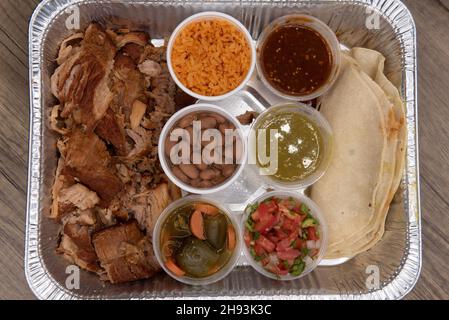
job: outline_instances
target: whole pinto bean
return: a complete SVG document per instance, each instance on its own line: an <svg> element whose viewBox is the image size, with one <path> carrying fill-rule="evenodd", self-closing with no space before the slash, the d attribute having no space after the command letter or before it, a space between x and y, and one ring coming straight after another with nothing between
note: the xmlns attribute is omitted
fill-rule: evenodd
<svg viewBox="0 0 449 320"><path fill-rule="evenodd" d="M209 166L207 164L203 163L199 164L195 164L197 168L201 171L207 170Z"/></svg>
<svg viewBox="0 0 449 320"><path fill-rule="evenodd" d="M227 134L226 133L226 130L234 130L236 129L234 125L233 124L229 122L225 122L225 123L220 124L218 128L223 135Z"/></svg>
<svg viewBox="0 0 449 320"><path fill-rule="evenodd" d="M182 164L178 166L184 174L191 179L195 180L196 179L198 178L200 173L196 166L192 164Z"/></svg>
<svg viewBox="0 0 449 320"><path fill-rule="evenodd" d="M165 141L165 147L164 145L165 153L166 157L170 157L171 151L173 147L178 143L170 140L170 137L167 137Z"/></svg>
<svg viewBox="0 0 449 320"><path fill-rule="evenodd" d="M204 129L209 129L216 128L217 126L217 121L214 117L210 116L204 116L199 119L201 122L201 128Z"/></svg>
<svg viewBox="0 0 449 320"><path fill-rule="evenodd" d="M212 180L212 184L214 185L218 185L224 182L227 178L221 175L218 176Z"/></svg>
<svg viewBox="0 0 449 320"><path fill-rule="evenodd" d="M212 169L207 169L202 171L201 170L200 177L201 179L209 181L210 180L214 179L217 175L217 171L216 171Z"/></svg>
<svg viewBox="0 0 449 320"><path fill-rule="evenodd" d="M225 117L222 116L216 113L214 113L210 115L211 117L215 118L218 124L222 124L226 122L226 121Z"/></svg>
<svg viewBox="0 0 449 320"><path fill-rule="evenodd" d="M173 174L179 179L183 182L185 183L189 183L190 181L189 179L178 166L174 166L172 169Z"/></svg>
<svg viewBox="0 0 449 320"><path fill-rule="evenodd" d="M223 165L222 170L222 172L223 176L227 178L231 177L234 173L236 169L236 166L231 164L229 165Z"/></svg>
<svg viewBox="0 0 449 320"><path fill-rule="evenodd" d="M200 183L203 181L199 178L198 179L192 180L190 183L191 186L195 188L196 188L200 187Z"/></svg>
<svg viewBox="0 0 449 320"><path fill-rule="evenodd" d="M209 181L205 180L203 180L199 183L198 187L201 188L209 188L213 187L213 183Z"/></svg>
<svg viewBox="0 0 449 320"><path fill-rule="evenodd" d="M193 114L189 114L189 115L184 116L179 122L178 124L180 128L186 128L190 126L192 126L193 121L195 120L195 116Z"/></svg>

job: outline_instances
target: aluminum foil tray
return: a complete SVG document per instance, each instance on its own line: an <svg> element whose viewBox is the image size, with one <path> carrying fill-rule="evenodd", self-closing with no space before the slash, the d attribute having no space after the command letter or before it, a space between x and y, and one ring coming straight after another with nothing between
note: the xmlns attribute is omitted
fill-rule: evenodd
<svg viewBox="0 0 449 320"><path fill-rule="evenodd" d="M65 0L44 0L37 8L30 22L29 42L30 72L30 143L25 265L27 280L35 295L41 299L289 299L398 299L404 297L415 285L421 269L421 237L418 159L416 51L416 33L414 21L408 9L399 0L259 1L211 1ZM401 188L396 196L389 214L384 238L375 248L348 261L326 261L313 273L299 281L279 282L264 277L242 262L226 279L216 284L203 287L185 286L162 274L150 280L120 285L113 285L101 282L96 275L81 271L79 290L67 290L67 262L55 253L55 248L59 226L44 216L50 205L50 189L53 182L57 159L54 137L46 126L48 110L55 102L50 89L50 77L55 68L54 62L60 41L71 33L70 26L77 22L73 14L79 12L80 27L84 28L92 21L115 27L136 27L148 31L153 39L162 39L170 35L178 23L194 13L207 10L226 12L243 22L256 40L264 27L277 17L296 12L311 14L326 22L336 33L342 45L348 47L361 46L379 51L386 56L386 74L402 91L407 110L408 141L407 164ZM218 196L236 212L242 209L248 199L261 191L261 184L253 177L244 175L237 183ZM249 87L230 101L220 102L237 114L246 110L260 110L266 102L272 102L264 89L250 83Z"/></svg>

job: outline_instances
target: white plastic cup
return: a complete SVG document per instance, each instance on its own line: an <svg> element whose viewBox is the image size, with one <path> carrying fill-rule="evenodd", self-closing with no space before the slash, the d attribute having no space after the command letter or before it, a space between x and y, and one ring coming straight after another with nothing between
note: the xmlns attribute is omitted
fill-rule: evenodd
<svg viewBox="0 0 449 320"><path fill-rule="evenodd" d="M177 281L190 285L208 285L219 281L223 279L232 272L241 257L242 243L241 230L237 219L230 213L229 209L222 204L214 200L209 199L202 196L188 196L178 200L169 205L162 213L158 219L153 232L153 249L158 262L166 273ZM171 272L165 265L161 250L161 233L163 225L167 219L176 209L189 204L198 202L210 204L218 208L222 212L224 213L231 223L236 233L236 246L232 255L226 265L216 273L204 278L195 278L186 276L180 277Z"/></svg>
<svg viewBox="0 0 449 320"><path fill-rule="evenodd" d="M247 156L247 142L240 122L232 115L220 107L210 104L201 103L188 107L184 108L172 116L165 125L161 133L159 141L158 150L160 162L163 170L167 176L175 185L189 193L202 195L215 193L224 190L234 183L239 177L245 168ZM242 155L240 163L232 176L219 185L209 188L196 188L182 181L175 176L172 171L169 162L165 155L165 141L172 128L180 119L189 114L201 113L202 112L206 112L217 113L233 124L238 132L241 141Z"/></svg>
<svg viewBox="0 0 449 320"><path fill-rule="evenodd" d="M177 26L177 27L170 37L167 48L167 63L170 74L173 79L178 86L180 88L189 95L199 100L208 101L216 101L223 100L235 94L244 88L251 78L254 72L256 64L256 49L252 38L249 32L241 22L229 15L219 12L202 12L189 17ZM217 96L205 96L192 91L185 86L178 78L172 66L171 59L174 43L179 33L189 24L198 21L205 20L209 20L212 19L220 19L228 21L237 27L244 35L247 41L251 51L251 65L245 78L239 86L233 90L223 95Z"/></svg>
<svg viewBox="0 0 449 320"><path fill-rule="evenodd" d="M273 106L267 109L258 117L251 127L251 132L255 132L260 124L271 114L281 111L286 111L295 112L305 117L314 123L319 130L323 140L323 149L321 162L314 172L303 180L295 181L293 182L283 181L269 175L261 175L259 169L260 169L259 165L253 163L249 164L257 175L258 174L267 185L275 188L276 189L288 189L294 190L305 189L318 181L325 173L329 166L332 155L333 145L333 133L330 125L320 112L309 106L301 103L286 102L281 104ZM257 141L250 139L248 143L248 152L255 153L257 149L256 146Z"/></svg>
<svg viewBox="0 0 449 320"><path fill-rule="evenodd" d="M312 16L301 14L294 14L281 17L275 20L264 29L257 43L257 72L263 84L274 94L286 100L299 101L310 101L322 95L331 88L338 76L341 64L341 59L340 44L334 32L322 21ZM297 25L307 27L314 30L319 33L329 48L332 60L331 72L327 81L325 84L315 91L307 95L289 95L280 91L271 85L265 76L260 58L266 41L269 35L275 30L284 25Z"/></svg>
<svg viewBox="0 0 449 320"><path fill-rule="evenodd" d="M272 191L274 192L269 192L259 197L251 203L253 204L260 203L266 200L273 197L284 199L292 198L305 204L310 210L311 214L319 223L318 229L320 236L321 245L316 259L313 259L313 264L307 264L302 274L298 276L293 276L289 274L285 276L279 276L272 273L267 270L258 262L253 258L244 240L245 228L246 221L249 217L249 212L244 212L241 223L241 227L242 243L244 254L249 264L257 271L261 274L267 277L275 280L288 281L296 280L304 277L313 271L320 263L326 254L327 246L327 225L323 216L318 206L309 198L299 193L287 191Z"/></svg>

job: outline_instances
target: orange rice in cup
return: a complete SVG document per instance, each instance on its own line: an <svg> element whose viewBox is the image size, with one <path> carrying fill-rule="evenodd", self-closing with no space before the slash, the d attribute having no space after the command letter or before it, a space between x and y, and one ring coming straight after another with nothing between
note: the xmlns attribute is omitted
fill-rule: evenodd
<svg viewBox="0 0 449 320"><path fill-rule="evenodd" d="M224 95L236 89L245 81L250 71L253 57L251 45L246 36L238 26L224 18L216 17L211 17L190 22L180 30L174 41L170 57L173 71L180 82L189 90L199 95L214 97Z"/></svg>

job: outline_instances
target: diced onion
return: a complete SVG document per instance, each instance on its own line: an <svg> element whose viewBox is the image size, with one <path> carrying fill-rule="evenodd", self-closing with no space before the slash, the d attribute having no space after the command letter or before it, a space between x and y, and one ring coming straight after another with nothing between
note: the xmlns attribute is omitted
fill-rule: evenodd
<svg viewBox="0 0 449 320"><path fill-rule="evenodd" d="M311 250L316 249L317 249L317 242L314 240L310 240L306 242L307 246L307 249Z"/></svg>
<svg viewBox="0 0 449 320"><path fill-rule="evenodd" d="M313 259L308 256L306 256L303 260L305 263L307 267L309 267L313 265L314 261Z"/></svg>
<svg viewBox="0 0 449 320"><path fill-rule="evenodd" d="M316 243L316 249L320 249L321 247L321 240L317 240Z"/></svg>

